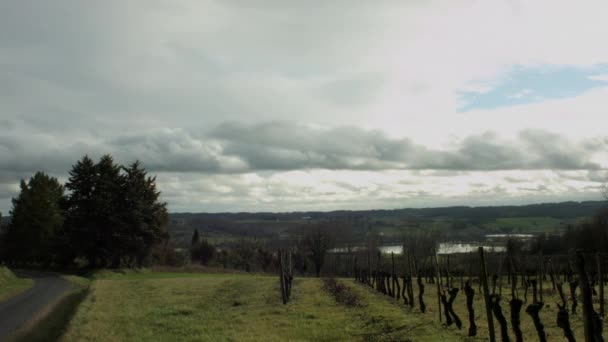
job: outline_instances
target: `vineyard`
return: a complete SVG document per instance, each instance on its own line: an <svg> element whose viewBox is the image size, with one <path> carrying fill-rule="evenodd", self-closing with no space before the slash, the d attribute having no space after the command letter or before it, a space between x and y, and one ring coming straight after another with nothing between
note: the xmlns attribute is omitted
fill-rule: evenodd
<svg viewBox="0 0 608 342"><path fill-rule="evenodd" d="M348 306L358 306L358 301L351 287L366 289L377 297L388 297L393 304L406 308L411 314L423 317L427 324L437 324L452 332L454 337L466 340L515 341L603 341L604 316L605 312L604 288L606 281L606 255L585 253L578 251L565 255L522 255L510 253L495 253L479 248L476 252L446 255L413 256L407 252L401 255L361 252L333 256L329 262L332 266L333 276L324 279L324 289L333 295L338 302ZM282 282L288 279L290 285L293 278L293 272L288 261L281 263ZM282 255L289 261L290 253L283 251ZM404 322L411 320L411 316L403 315Z"/></svg>

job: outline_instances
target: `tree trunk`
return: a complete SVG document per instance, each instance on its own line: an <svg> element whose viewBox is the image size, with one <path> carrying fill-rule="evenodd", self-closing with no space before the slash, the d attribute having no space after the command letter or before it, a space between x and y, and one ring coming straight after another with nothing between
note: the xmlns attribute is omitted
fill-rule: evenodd
<svg viewBox="0 0 608 342"><path fill-rule="evenodd" d="M422 274L419 274L417 278L417 282L419 289L418 300L419 298L420 309L422 313L425 313L426 307L423 297L424 296L425 286L424 286L422 278Z"/></svg>
<svg viewBox="0 0 608 342"><path fill-rule="evenodd" d="M477 336L477 327L475 321L475 316L473 304L475 291L471 286L469 281L467 280L465 284L464 289L466 297L466 303L467 307L470 326L469 327L468 336Z"/></svg>
<svg viewBox="0 0 608 342"><path fill-rule="evenodd" d="M512 298L509 304L510 304L511 313L510 318L511 316L512 329L515 336L517 342L523 342L523 334L521 330L521 319L520 315L521 309L523 305L523 301L517 298Z"/></svg>
<svg viewBox="0 0 608 342"><path fill-rule="evenodd" d="M509 342L508 328L506 319L502 312L500 305L500 296L495 294L491 296L491 300L492 310L499 324L501 332L501 340L504 342Z"/></svg>
<svg viewBox="0 0 608 342"><path fill-rule="evenodd" d="M581 250L576 251L576 264L579 277L583 301L583 316L584 322L585 340L589 342L603 342L601 319L595 311L593 307L592 294L590 283L585 268L585 261Z"/></svg>
<svg viewBox="0 0 608 342"><path fill-rule="evenodd" d="M564 331L564 335L569 342L576 342L575 337L570 325L569 318L569 314L566 305L557 304L559 310L557 316L557 325Z"/></svg>
<svg viewBox="0 0 608 342"><path fill-rule="evenodd" d="M539 315L540 311L543 307L544 303L535 303L531 304L527 307L526 312L527 313L532 317L534 324L536 330L538 335L539 339L540 342L546 342L546 334L544 330L544 327L540 319Z"/></svg>

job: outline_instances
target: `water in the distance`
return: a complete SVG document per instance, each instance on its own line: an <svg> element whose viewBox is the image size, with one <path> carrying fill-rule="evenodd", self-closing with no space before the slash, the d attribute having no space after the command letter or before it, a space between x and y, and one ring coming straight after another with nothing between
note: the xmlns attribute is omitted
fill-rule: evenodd
<svg viewBox="0 0 608 342"><path fill-rule="evenodd" d="M438 244L437 253L440 254L450 254L463 253L476 252L480 246L483 246L484 250L490 252L502 252L506 251L506 246L494 246L478 243L443 242ZM403 245L385 245L378 247L383 254L391 254L389 253L399 254L403 253ZM330 253L347 253L348 249L343 247L330 249ZM355 247L350 250L354 252L365 248L364 247Z"/></svg>
<svg viewBox="0 0 608 342"><path fill-rule="evenodd" d="M448 254L465 253L476 252L479 247L483 246L484 251L493 252L502 252L506 251L506 246L491 246L485 245L478 243L464 243L448 242L443 243L439 243L437 254Z"/></svg>

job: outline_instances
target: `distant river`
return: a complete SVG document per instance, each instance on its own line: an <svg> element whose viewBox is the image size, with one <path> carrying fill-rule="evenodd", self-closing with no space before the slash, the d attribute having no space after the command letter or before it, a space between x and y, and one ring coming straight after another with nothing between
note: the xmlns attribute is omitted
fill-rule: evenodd
<svg viewBox="0 0 608 342"><path fill-rule="evenodd" d="M443 242L438 244L438 254L450 254L463 253L476 252L480 246L483 246L485 251L494 252L502 252L506 251L506 247L502 246L491 246L478 243L470 243L448 242ZM403 245L384 245L378 248L384 254L391 254L389 253L399 254L403 253ZM330 249L330 253L344 253L349 252L347 248L342 247L338 248ZM363 250L365 247L355 247L351 249L354 251Z"/></svg>

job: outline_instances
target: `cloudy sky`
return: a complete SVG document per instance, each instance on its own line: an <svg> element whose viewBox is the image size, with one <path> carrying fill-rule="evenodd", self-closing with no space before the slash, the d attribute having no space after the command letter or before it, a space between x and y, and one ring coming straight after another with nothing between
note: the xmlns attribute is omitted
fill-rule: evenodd
<svg viewBox="0 0 608 342"><path fill-rule="evenodd" d="M70 167L85 153L95 158L110 152L122 164L139 159L155 175L171 211L274 211L417 207L427 206L519 204L549 201L600 199L600 187L608 180L608 34L607 1L433 1L339 1L227 0L66 1L0 0L0 211L7 213L20 181L40 169L65 180Z"/></svg>

